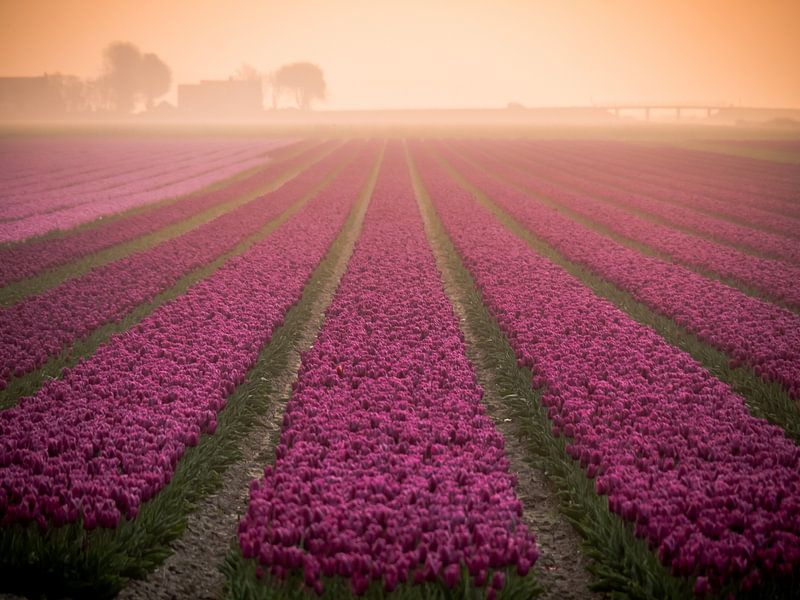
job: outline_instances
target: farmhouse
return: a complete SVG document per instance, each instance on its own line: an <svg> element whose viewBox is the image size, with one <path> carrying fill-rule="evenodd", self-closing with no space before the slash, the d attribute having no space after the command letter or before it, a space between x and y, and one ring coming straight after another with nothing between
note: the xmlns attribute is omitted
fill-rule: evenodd
<svg viewBox="0 0 800 600"><path fill-rule="evenodd" d="M203 80L196 84L184 84L178 85L178 108L182 111L206 116L211 115L215 116L238 115L245 113L254 113L262 111L262 90L259 82L230 80Z"/></svg>
<svg viewBox="0 0 800 600"><path fill-rule="evenodd" d="M44 116L64 112L64 103L60 93L60 87L58 81L58 76L51 76L46 74L41 76L27 77L0 77L0 116L7 117Z"/></svg>

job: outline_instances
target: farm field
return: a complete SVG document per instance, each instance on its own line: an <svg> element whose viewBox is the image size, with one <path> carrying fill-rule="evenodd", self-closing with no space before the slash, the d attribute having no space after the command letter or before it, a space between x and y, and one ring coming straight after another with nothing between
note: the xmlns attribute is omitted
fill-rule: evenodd
<svg viewBox="0 0 800 600"><path fill-rule="evenodd" d="M593 137L270 137L254 136L8 136L0 139L0 593L37 598L535 598L796 598L800 596L800 170L797 140L718 139L705 145ZM766 161L763 151L789 158Z"/></svg>

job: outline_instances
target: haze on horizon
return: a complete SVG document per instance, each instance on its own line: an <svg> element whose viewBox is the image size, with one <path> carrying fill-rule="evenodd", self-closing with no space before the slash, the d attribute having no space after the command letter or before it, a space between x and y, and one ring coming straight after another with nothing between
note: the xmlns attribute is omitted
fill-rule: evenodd
<svg viewBox="0 0 800 600"><path fill-rule="evenodd" d="M128 41L157 54L172 68L172 89L166 98L174 102L176 84L229 77L245 62L267 73L290 61L307 60L322 66L328 86L328 100L317 108L330 109L504 107L509 101L531 106L584 106L612 102L700 102L772 107L800 107L800 1L682 0L671 2L564 0L407 0L400 2L353 0L238 0L234 2L214 0L0 0L0 77L60 73L94 78L101 69L103 48L111 41Z"/></svg>

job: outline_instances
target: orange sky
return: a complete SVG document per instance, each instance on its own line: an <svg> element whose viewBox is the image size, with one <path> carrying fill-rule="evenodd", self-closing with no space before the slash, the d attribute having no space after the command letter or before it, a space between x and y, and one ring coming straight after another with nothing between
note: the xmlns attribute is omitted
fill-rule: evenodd
<svg viewBox="0 0 800 600"><path fill-rule="evenodd" d="M578 105L616 101L719 102L766 106L800 107L800 0L683 0L668 2L645 0L284 0L0 0L0 75L21 75L55 71L92 77L99 72L102 48L112 40L133 41L144 51L157 52L173 69L173 83L227 77L244 61L268 72L289 61L308 60L318 63L325 72L330 92L325 108L450 107L504 106L511 100L531 106Z"/></svg>

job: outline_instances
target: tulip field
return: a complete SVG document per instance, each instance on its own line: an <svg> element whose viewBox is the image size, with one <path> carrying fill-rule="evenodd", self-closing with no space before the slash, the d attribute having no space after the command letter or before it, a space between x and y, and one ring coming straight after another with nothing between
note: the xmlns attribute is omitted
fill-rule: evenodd
<svg viewBox="0 0 800 600"><path fill-rule="evenodd" d="M800 586L800 164L747 156L747 148L793 149L797 142L728 140L735 154L694 149L689 145L604 139L480 138L337 139L242 136L16 136L0 137L0 592L29 597L300 598L798 598Z"/></svg>

